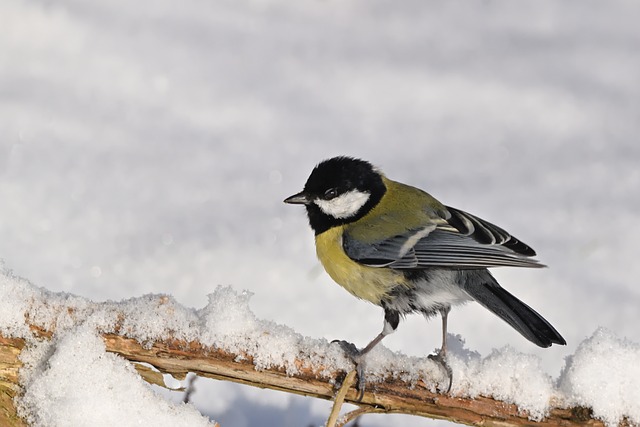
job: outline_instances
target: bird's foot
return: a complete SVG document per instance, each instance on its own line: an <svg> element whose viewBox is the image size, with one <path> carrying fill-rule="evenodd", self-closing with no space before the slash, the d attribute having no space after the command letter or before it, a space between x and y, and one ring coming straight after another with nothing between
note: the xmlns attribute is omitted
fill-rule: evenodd
<svg viewBox="0 0 640 427"><path fill-rule="evenodd" d="M357 376L356 388L358 392L357 401L360 402L364 396L365 388L365 358L363 353L352 343L342 340L335 340L331 343L337 343L343 350L346 356L355 364Z"/></svg>
<svg viewBox="0 0 640 427"><path fill-rule="evenodd" d="M451 367L448 364L446 360L446 355L443 351L439 351L435 354L429 355L428 358L438 363L440 367L444 370L447 376L448 382L448 386L444 389L440 389L445 393L443 394L447 394L451 391L452 383L453 376Z"/></svg>

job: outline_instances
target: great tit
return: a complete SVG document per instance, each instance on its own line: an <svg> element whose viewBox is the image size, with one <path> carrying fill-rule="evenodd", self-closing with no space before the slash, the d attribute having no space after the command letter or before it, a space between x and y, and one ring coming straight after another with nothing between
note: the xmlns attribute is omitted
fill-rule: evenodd
<svg viewBox="0 0 640 427"><path fill-rule="evenodd" d="M452 306L474 300L504 320L527 339L540 347L567 343L553 326L538 313L500 286L487 268L502 266L527 267L544 267L532 257L536 255L533 249L501 228L469 213L444 205L429 194L417 188L391 180L368 162L355 158L340 156L323 161L314 168L302 191L285 199L284 203L305 205L310 225L314 232L317 256L332 279L356 297L382 307L384 311L384 325L382 331L366 346L359 350L352 344L340 340L341 345L357 367L360 398L364 392L364 356L386 336L396 330L401 317L411 313L420 313L429 318L439 313L442 318L442 345L440 351L430 357L443 367L448 377L447 393L452 384L452 373L446 361L447 316Z"/></svg>

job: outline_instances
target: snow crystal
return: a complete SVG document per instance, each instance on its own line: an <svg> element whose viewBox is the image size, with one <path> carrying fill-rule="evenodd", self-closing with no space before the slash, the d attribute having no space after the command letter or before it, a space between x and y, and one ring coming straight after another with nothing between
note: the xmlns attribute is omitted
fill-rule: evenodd
<svg viewBox="0 0 640 427"><path fill-rule="evenodd" d="M572 406L582 406L592 408L594 416L600 418L609 426L616 425L625 417L636 424L640 423L640 345L618 338L612 332L601 328L580 344L575 354L567 359L567 364L560 377L559 386L560 390L564 392L568 404Z"/></svg>
<svg viewBox="0 0 640 427"><path fill-rule="evenodd" d="M0 273L0 333L6 336L19 337L29 334L29 330L28 326L25 322L24 316L28 311L28 303L32 288L26 281L17 279L5 272Z"/></svg>
<svg viewBox="0 0 640 427"><path fill-rule="evenodd" d="M530 419L540 421L548 412L551 398L553 394L553 383L551 377L544 372L540 359L534 356L518 352L512 348L507 346L499 350L495 350L485 358L474 352L450 352L449 361L454 373L452 389L452 394L473 398L482 395L506 402L515 404L521 411L525 411ZM454 341L450 335L449 342Z"/></svg>
<svg viewBox="0 0 640 427"><path fill-rule="evenodd" d="M327 341L322 339L313 339L304 337L289 327L258 319L249 307L249 300L253 294L246 292L238 293L230 287L218 287L216 291L209 296L209 304L198 312L202 320L201 342L205 345L217 347L238 354L252 357L257 370L277 366L285 367L287 374L296 374L299 370L296 363L302 352L311 355L306 366L324 366L325 371L348 368L349 364L339 351L327 351Z"/></svg>
<svg viewBox="0 0 640 427"><path fill-rule="evenodd" d="M106 332L113 332L115 328L119 328L119 333L135 339L144 344L150 344L154 341L166 339L177 339L189 342L199 339L198 325L199 321L196 311L180 305L173 297L166 295L145 295L141 297L129 299L118 303L113 303L102 314L101 319L98 319L98 312L92 316L95 322L102 325ZM117 318L117 324L110 323Z"/></svg>
<svg viewBox="0 0 640 427"><path fill-rule="evenodd" d="M258 369L268 368L274 366L285 366L289 373L296 373L295 361L299 353L299 347L302 337L289 328L258 320L249 307L248 302L252 294L247 292L238 293L229 287L219 287L214 294L209 295L209 304L199 313L202 318L202 329L201 342L206 345L213 346L227 350L242 356L250 356Z"/></svg>
<svg viewBox="0 0 640 427"><path fill-rule="evenodd" d="M367 356L365 362L365 373L367 383L373 383L383 381L388 378L402 380L414 386L419 380L423 380L433 393L447 386L448 379L439 364L425 357L414 357L391 351L382 344L378 344Z"/></svg>
<svg viewBox="0 0 640 427"><path fill-rule="evenodd" d="M42 288L36 287L26 280L15 276L10 271L2 270L0 274L0 332L8 336L25 338L31 336L28 324L48 330L62 330L73 326L81 319L86 317L94 308L94 304L87 300L67 293L54 293Z"/></svg>
<svg viewBox="0 0 640 427"><path fill-rule="evenodd" d="M170 403L158 397L138 375L130 364L118 356L106 352L103 341L90 326L82 325L61 335L49 342L42 342L25 351L22 357L26 367L21 374L25 393L18 401L19 414L34 426L52 427L61 426L136 426L143 425L166 426L208 426L215 425L202 415L191 405Z"/></svg>
<svg viewBox="0 0 640 427"><path fill-rule="evenodd" d="M241 348L239 341L249 333L261 328L255 316L250 309L248 303L252 294L248 292L237 293L230 287L218 287L216 291L208 296L209 300L208 305L200 312L203 322L204 334L201 338L204 344L221 346L230 350L242 350L246 351L246 347Z"/></svg>

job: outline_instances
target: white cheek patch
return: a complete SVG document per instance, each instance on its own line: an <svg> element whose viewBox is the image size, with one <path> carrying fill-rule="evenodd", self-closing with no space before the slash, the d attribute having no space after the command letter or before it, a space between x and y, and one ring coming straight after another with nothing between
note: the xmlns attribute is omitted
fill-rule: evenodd
<svg viewBox="0 0 640 427"><path fill-rule="evenodd" d="M314 202L324 213L338 219L344 219L354 216L366 203L370 197L370 193L366 192L361 192L357 190L352 190L330 200L315 199Z"/></svg>

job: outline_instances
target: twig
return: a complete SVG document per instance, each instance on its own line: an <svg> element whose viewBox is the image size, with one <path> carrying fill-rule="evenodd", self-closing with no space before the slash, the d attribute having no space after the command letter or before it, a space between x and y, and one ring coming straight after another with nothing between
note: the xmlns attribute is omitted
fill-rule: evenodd
<svg viewBox="0 0 640 427"><path fill-rule="evenodd" d="M341 387L336 395L332 409L329 417L326 424L326 427L335 427L339 416L340 411L344 402L345 398L350 387L352 386L357 373L357 371L353 370L346 376Z"/></svg>
<svg viewBox="0 0 640 427"><path fill-rule="evenodd" d="M194 383L195 381L198 377L196 375L192 375L187 379L188 383L185 392L184 391L183 403L189 403L190 401L191 396L195 391Z"/></svg>
<svg viewBox="0 0 640 427"><path fill-rule="evenodd" d="M357 409L352 411L346 414L340 419L338 424L336 424L336 427L342 427L353 420L367 413L372 413L377 411L370 409L372 408L359 408Z"/></svg>

